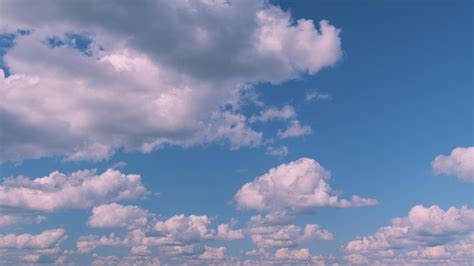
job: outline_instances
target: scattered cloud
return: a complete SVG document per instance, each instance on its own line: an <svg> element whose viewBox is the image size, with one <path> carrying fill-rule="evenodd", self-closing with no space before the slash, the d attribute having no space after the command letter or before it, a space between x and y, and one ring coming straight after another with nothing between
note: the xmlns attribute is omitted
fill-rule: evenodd
<svg viewBox="0 0 474 266"><path fill-rule="evenodd" d="M434 174L439 175L446 175L457 176L460 181L467 182L474 182L474 147L459 147L452 150L450 155L440 155L435 158L432 162L432 167Z"/></svg>
<svg viewBox="0 0 474 266"><path fill-rule="evenodd" d="M337 207L341 208L354 207L371 206L377 204L377 200L353 196L351 200L339 199L338 195L333 192L328 182L330 179L330 172L323 168L319 163L312 159L306 158L302 158L287 164L283 164L271 169L265 174L254 179L256 180L247 183L236 193L235 199L239 207L246 209L253 209L261 211L275 211L289 209L296 212L314 209L320 207Z"/></svg>
<svg viewBox="0 0 474 266"><path fill-rule="evenodd" d="M28 234L22 234L18 235L12 234L4 235L0 235L0 249L21 249L44 250L49 249L53 247L66 237L65 229L50 229L42 232L36 235Z"/></svg>
<svg viewBox="0 0 474 266"><path fill-rule="evenodd" d="M294 20L289 13L265 0L229 3L225 1L164 1L138 3L131 10L127 3L117 2L112 4L93 1L81 1L73 5L65 3L49 5L24 1L9 1L0 3L0 14L3 26L13 32L19 29L31 29L30 33L16 36L15 44L4 56L11 75L0 74L0 117L4 126L1 140L0 161L61 155L70 160L101 160L109 158L118 150L149 152L168 144L186 147L211 142L229 143L231 149L258 145L262 134L251 129L237 104L242 92L261 82L279 83L296 78L305 73L314 74L323 68L334 65L342 56L340 30L323 20L316 25L312 20L302 19ZM232 104L232 111L222 111L227 104ZM80 41L87 40L87 47L80 48ZM53 35L55 41L53 46L49 41Z"/></svg>
<svg viewBox="0 0 474 266"><path fill-rule="evenodd" d="M114 203L106 204L95 207L92 210L92 214L88 221L88 226L96 228L134 228L146 226L148 223L148 219L150 215L147 210L145 210L137 206L125 206Z"/></svg>
<svg viewBox="0 0 474 266"><path fill-rule="evenodd" d="M291 120L289 127L283 131L281 130L278 131L277 134L279 138L283 139L308 135L312 133L312 131L311 127L306 125L302 126L301 125L299 120L293 120L292 122Z"/></svg>
<svg viewBox="0 0 474 266"><path fill-rule="evenodd" d="M288 155L288 148L285 146L274 147L272 146L268 146L266 150L266 154L269 155L274 156L283 157L287 155Z"/></svg>
<svg viewBox="0 0 474 266"><path fill-rule="evenodd" d="M267 108L261 111L260 114L251 116L249 120L252 123L260 121L260 122L264 122L277 119L282 120L287 120L296 117L296 113L293 107L289 106L290 105L285 105L280 109L273 107Z"/></svg>
<svg viewBox="0 0 474 266"><path fill-rule="evenodd" d="M323 100L329 100L333 98L327 93L323 93L319 92L316 90L309 90L305 92L305 101Z"/></svg>
<svg viewBox="0 0 474 266"><path fill-rule="evenodd" d="M142 185L140 175L132 174L124 174L116 170L110 169L101 174L97 174L95 170L88 170L76 171L69 175L58 172L53 172L47 176L30 179L22 176L6 178L0 186L0 206L51 212L59 209L80 208L87 208L97 204L128 199L135 199L142 198L149 193L146 188Z"/></svg>
<svg viewBox="0 0 474 266"><path fill-rule="evenodd" d="M5 212L5 213L0 214L0 228L5 227L20 225L31 224L39 224L45 221L47 217L41 215L33 217L21 214L9 214Z"/></svg>
<svg viewBox="0 0 474 266"><path fill-rule="evenodd" d="M348 262L355 264L372 264L376 263L389 264L419 264L421 259L431 259L431 263L453 263L461 261L472 261L474 257L472 253L466 252L468 248L473 246L474 224L474 210L465 207L459 208L451 207L446 211L435 205L429 207L425 207L421 205L416 205L410 211L407 217L393 219L391 225L380 228L374 235L359 237L347 243L344 249L347 254L345 258ZM456 244L452 244L453 241L460 241Z"/></svg>
<svg viewBox="0 0 474 266"><path fill-rule="evenodd" d="M250 236L252 241L257 247L265 249L276 247L278 248L283 247L293 247L299 244L311 241L316 239L323 240L333 240L333 234L316 224L307 224L302 228L291 223L294 217L288 216L284 213L275 213L273 214L268 214L264 216L259 215L251 217L249 224L246 230Z"/></svg>

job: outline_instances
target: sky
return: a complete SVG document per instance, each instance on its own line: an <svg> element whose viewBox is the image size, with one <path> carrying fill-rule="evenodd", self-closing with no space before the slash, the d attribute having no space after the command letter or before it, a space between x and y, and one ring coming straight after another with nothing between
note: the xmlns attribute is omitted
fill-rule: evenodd
<svg viewBox="0 0 474 266"><path fill-rule="evenodd" d="M4 1L0 2L0 265L423 265L471 265L474 260L474 114L473 104L472 1L446 1L347 1L343 0L293 1L126 1Z"/></svg>

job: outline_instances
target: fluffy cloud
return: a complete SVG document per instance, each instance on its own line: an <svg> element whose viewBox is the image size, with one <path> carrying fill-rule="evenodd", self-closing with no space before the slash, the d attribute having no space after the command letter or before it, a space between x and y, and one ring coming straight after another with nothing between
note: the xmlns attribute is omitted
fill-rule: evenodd
<svg viewBox="0 0 474 266"><path fill-rule="evenodd" d="M97 266L113 266L117 265L122 266L132 265L139 266L160 266L161 264L159 258L155 257L147 256L126 256L122 257L112 256L109 256L105 257L96 257L92 263L92 265Z"/></svg>
<svg viewBox="0 0 474 266"><path fill-rule="evenodd" d="M278 134L278 137L283 139L288 138L301 136L308 135L312 133L312 130L310 126L304 125L306 126L301 126L300 122L298 120L294 120L290 123L289 127L282 131L283 130L278 131L277 136Z"/></svg>
<svg viewBox="0 0 474 266"><path fill-rule="evenodd" d="M39 216L33 217L17 214L8 214L4 213L6 214L0 214L0 228L15 225L16 225L37 223L38 224L44 222L47 218L43 216Z"/></svg>
<svg viewBox="0 0 474 266"><path fill-rule="evenodd" d="M16 44L4 57L12 75L7 77L0 76L0 117L4 124L0 155L1 160L32 158L55 155L65 155L72 160L99 160L110 157L118 148L148 152L165 144L187 146L216 141L228 142L234 148L259 144L261 133L251 129L237 109L224 112L222 106L235 101L243 91L260 82L278 83L298 77L302 73L314 74L324 67L334 65L342 56L339 30L325 21L321 21L317 30L312 20L300 19L295 21L289 13L264 1L240 1L230 4L226 1L166 1L137 3L131 9L128 2L100 3L88 1L50 5L25 1L1 1L0 8L3 26L15 30L19 28L33 29L31 34L17 37ZM75 42L67 39L72 33L80 34L85 32L91 41L82 53ZM55 47L48 46L48 38L58 40Z"/></svg>
<svg viewBox="0 0 474 266"><path fill-rule="evenodd" d="M237 221L235 220L231 220L231 222L227 224L220 224L218 227L217 234L218 238L224 239L227 240L233 240L240 239L244 238L244 234L242 229L233 229L232 227L236 225Z"/></svg>
<svg viewBox="0 0 474 266"><path fill-rule="evenodd" d="M137 206L125 206L115 203L110 204L106 204L95 207L92 210L92 214L89 219L88 224L89 226L97 228L134 228L147 225L149 215L148 211L141 208Z"/></svg>
<svg viewBox="0 0 474 266"><path fill-rule="evenodd" d="M296 249L292 250L287 248L279 248L275 253L275 258L281 260L296 260L298 261L310 259L311 253L308 248Z"/></svg>
<svg viewBox="0 0 474 266"><path fill-rule="evenodd" d="M331 96L330 95L326 93L322 93L314 90L310 90L305 92L305 101L322 100L330 100L331 98Z"/></svg>
<svg viewBox="0 0 474 266"><path fill-rule="evenodd" d="M446 211L435 205L428 208L420 205L412 207L407 217L393 219L391 225L380 228L374 235L356 238L348 243L345 247L347 255L345 259L349 262L355 264L366 264L370 262L400 263L403 262L418 263L413 260L422 258L434 260L436 257L444 259L437 262L443 261L453 263L458 260L464 259L465 260L474 259L472 252L470 255L465 252L469 246L472 246L472 241L474 233L474 210L465 207L459 208L451 207ZM456 244L450 244L454 241L460 241Z"/></svg>
<svg viewBox="0 0 474 266"><path fill-rule="evenodd" d="M191 242L201 241L213 238L215 234L214 230L210 229L211 220L205 215L197 216L199 215L192 215L188 216L182 215L176 215L165 221L158 221L155 225L154 230L161 233L166 236L167 242L193 243Z"/></svg>
<svg viewBox="0 0 474 266"><path fill-rule="evenodd" d="M193 259L203 259L206 257L210 259L220 253L221 249L206 248L205 244L211 241L219 240L224 241L234 240L243 238L244 234L242 229L233 229L237 222L233 219L227 224L222 224L218 225L217 230L212 227L211 220L207 215L176 215L162 221L156 219L156 215L152 214L147 211L136 206L125 206L114 203L99 206L94 208L88 222L89 226L103 228L110 228L114 227L125 228L127 232L117 235L113 232L107 236L88 235L80 237L76 243L78 253L89 253L99 247L105 246L119 248L130 248L130 254L137 256L147 256L151 254L151 248L156 247L160 247L160 253L173 257L178 257L182 255L193 256Z"/></svg>
<svg viewBox="0 0 474 266"><path fill-rule="evenodd" d="M459 180L466 182L474 182L474 147L459 147L452 150L451 154L447 156L442 155L437 156L432 162L432 166L433 172L437 175L450 175L457 176Z"/></svg>
<svg viewBox="0 0 474 266"><path fill-rule="evenodd" d="M227 249L224 247L219 247L217 248L205 246L205 252L200 255L199 256L200 259L209 260L221 260L225 258L225 253Z"/></svg>
<svg viewBox="0 0 474 266"><path fill-rule="evenodd" d="M255 122L259 121L263 122L276 119L286 120L292 118L296 117L296 113L293 107L289 106L290 105L285 105L280 109L273 107L267 108L261 111L259 115L255 115L251 117L250 117L249 121L251 122Z"/></svg>
<svg viewBox="0 0 474 266"><path fill-rule="evenodd" d="M47 176L43 177L39 177L32 180L21 176L14 178L6 178L0 186L0 206L19 208L43 211L53 211L58 209L73 208L86 208L98 204L113 201L129 199L134 199L144 197L148 192L141 182L139 175L131 174L127 175L115 170L110 169L99 175L93 170L86 170L78 171L68 175L58 172L54 172Z"/></svg>
<svg viewBox="0 0 474 266"><path fill-rule="evenodd" d="M288 155L288 148L285 146L276 147L268 146L266 150L266 154L268 155L275 156L280 156L284 157L284 156Z"/></svg>
<svg viewBox="0 0 474 266"><path fill-rule="evenodd" d="M27 234L16 235L12 234L4 235L0 235L0 249L47 249L52 247L62 240L66 237L64 229L49 229L51 230L46 230L37 235Z"/></svg>
<svg viewBox="0 0 474 266"><path fill-rule="evenodd" d="M294 211L301 211L321 207L341 207L339 208L369 206L374 205L378 202L373 199L365 199L354 195L351 200L339 199L338 195L333 192L328 182L330 178L330 173L314 160L307 158L302 158L287 164L278 165L278 167L271 169L265 174L246 184L236 193L235 198L238 204L241 208L261 210L262 211L272 211L286 209L290 209Z"/></svg>
<svg viewBox="0 0 474 266"><path fill-rule="evenodd" d="M260 248L285 247L290 247L302 243L311 241L315 239L326 240L333 240L333 235L328 231L315 224L309 224L305 225L304 229L291 223L294 218L283 213L276 213L274 214L268 214L264 216L259 215L251 217L248 227L246 230L250 236L253 243Z"/></svg>

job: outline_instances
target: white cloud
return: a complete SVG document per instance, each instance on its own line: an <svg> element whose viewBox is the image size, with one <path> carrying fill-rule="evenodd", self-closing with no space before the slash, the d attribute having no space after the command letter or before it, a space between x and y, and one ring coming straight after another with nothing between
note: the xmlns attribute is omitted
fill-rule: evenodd
<svg viewBox="0 0 474 266"><path fill-rule="evenodd" d="M247 183L236 193L235 198L240 208L253 209L264 211L271 211L289 209L296 211L310 210L319 207L338 207L342 208L368 206L374 205L378 202L373 199L365 199L354 195L351 200L339 199L338 195L333 192L328 182L330 178L330 173L314 160L307 158L302 158L287 164L283 164L271 169L265 174L254 179L254 181Z"/></svg>
<svg viewBox="0 0 474 266"><path fill-rule="evenodd" d="M333 240L333 234L316 224L306 224L303 229L300 227L291 223L295 217L291 216L288 216L284 213L275 213L273 214L268 214L264 216L259 215L251 217L249 224L246 230L247 234L250 235L252 241L258 248L285 247L291 247L301 243L308 242L316 239L325 240Z"/></svg>
<svg viewBox="0 0 474 266"><path fill-rule="evenodd" d="M92 265L97 266L104 266L108 265L113 266L119 265L117 266L126 266L130 265L139 266L160 266L161 264L159 258L150 256L127 256L121 257L113 256L101 257L97 256L92 263Z"/></svg>
<svg viewBox="0 0 474 266"><path fill-rule="evenodd" d="M10 214L4 213L6 214L0 214L0 228L5 227L17 225L30 224L36 223L37 224L44 222L47 218L44 216L40 216L32 217L19 214Z"/></svg>
<svg viewBox="0 0 474 266"><path fill-rule="evenodd" d="M56 171L47 176L36 178L32 180L21 176L14 178L6 178L0 186L0 206L19 208L42 211L54 211L58 209L73 208L87 208L97 204L127 199L135 199L144 197L148 192L141 182L139 175L131 174L127 175L115 170L110 169L99 175L93 170L84 170L75 172L69 175L64 174Z"/></svg>
<svg viewBox="0 0 474 266"><path fill-rule="evenodd" d="M237 222L236 220L231 220L230 223L226 224L221 224L218 226L217 233L217 237L221 239L229 240L233 240L240 239L244 238L244 234L242 229L233 229Z"/></svg>
<svg viewBox="0 0 474 266"><path fill-rule="evenodd" d="M274 255L276 259L283 260L294 260L298 261L307 260L311 257L311 253L308 248L295 249L281 248L276 251Z"/></svg>
<svg viewBox="0 0 474 266"><path fill-rule="evenodd" d="M282 146L278 147L268 146L266 150L266 154L268 155L275 156L283 157L287 155L288 155L288 149L286 146Z"/></svg>
<svg viewBox="0 0 474 266"><path fill-rule="evenodd" d="M313 90L309 90L311 91L306 91L305 96L305 101L322 100L330 100L331 98L331 96L327 93L323 93Z"/></svg>
<svg viewBox="0 0 474 266"><path fill-rule="evenodd" d="M474 210L465 207L459 208L451 207L446 211L435 205L428 208L420 205L415 205L410 211L407 217L393 219L391 225L380 228L374 235L359 237L347 243L345 250L348 255L344 258L349 262L355 264L371 264L378 262L392 264L412 263L417 264L421 262L415 260L422 259L432 259L431 263L436 262L435 258L438 257L438 262L451 264L459 260L474 259L472 252L470 255L465 252L468 247L472 245L472 241L474 233ZM458 241L456 245L450 243Z"/></svg>
<svg viewBox="0 0 474 266"><path fill-rule="evenodd" d="M89 219L89 225L93 225L96 227L118 227L128 229L120 234L112 233L106 236L89 235L79 237L76 243L76 248L79 253L89 253L100 247L130 248L130 254L137 256L147 256L152 254L151 248L156 247L160 247L160 252L165 255L175 258L182 256L191 256L196 260L203 259L220 253L220 249L215 250L211 248L206 248L205 244L212 241L229 241L243 238L244 234L242 229L233 229L237 222L233 219L227 224L220 224L217 228L217 230L212 227L211 220L207 215L175 215L163 221L158 221L155 215L135 206L124 206L116 204L108 204L93 208L93 213Z"/></svg>
<svg viewBox="0 0 474 266"><path fill-rule="evenodd" d="M273 107L267 108L261 111L260 114L251 116L249 120L251 122L255 122L259 121L264 122L266 121L278 119L283 120L287 120L296 117L296 113L293 107L289 106L290 105L285 105L280 109Z"/></svg>
<svg viewBox="0 0 474 266"><path fill-rule="evenodd" d="M216 247L210 247L206 246L205 249L204 253L203 253L200 255L199 256L200 259L209 260L221 260L225 258L225 253L227 249L226 247L220 247L214 248Z"/></svg>
<svg viewBox="0 0 474 266"><path fill-rule="evenodd" d="M437 156L432 162L432 166L433 172L437 175L448 175L457 176L459 180L466 182L474 182L474 147L459 147L452 150L450 155L446 156L442 155Z"/></svg>
<svg viewBox="0 0 474 266"><path fill-rule="evenodd" d="M221 107L236 100L242 91L260 82L278 83L295 78L304 73L314 74L322 68L334 65L342 57L340 31L326 21L321 21L317 30L312 20L299 19L295 21L289 14L265 1L241 1L230 4L225 1L166 1L137 3L131 9L126 2L102 3L83 1L76 3L43 4L26 1L2 1L0 5L1 25L14 30L21 28L34 29L30 35L17 37L15 46L6 53L5 60L13 74L6 79L0 74L0 116L4 124L0 155L0 160L17 160L64 154L70 160L101 160L109 157L118 149L148 152L165 144L187 146L216 141L229 142L232 148L258 144L262 134L249 128L238 109L224 114ZM88 57L70 45L51 48L46 45L45 39L54 36L64 39L64 33L87 32L93 40Z"/></svg>
<svg viewBox="0 0 474 266"><path fill-rule="evenodd" d="M192 215L188 216L182 215L176 215L164 221L159 221L154 225L154 230L161 233L165 236L166 241L171 243L176 242L183 243L189 243L198 242L209 239L213 238L215 234L215 230L210 228L211 220L205 215Z"/></svg>
<svg viewBox="0 0 474 266"><path fill-rule="evenodd" d="M66 236L64 229L50 229L44 231L37 235L27 234L13 235L15 234L0 235L0 249L48 249L56 245L59 241L63 240Z"/></svg>
<svg viewBox="0 0 474 266"><path fill-rule="evenodd" d="M279 130L277 134L279 138L285 139L286 138L296 137L301 136L308 135L312 133L312 131L311 127L306 125L302 126L298 120L294 120L292 121L291 121L289 126L287 129L283 130Z"/></svg>
<svg viewBox="0 0 474 266"><path fill-rule="evenodd" d="M149 214L148 211L141 208L137 206L125 206L115 203L110 204L106 204L94 207L92 210L92 214L88 221L88 225L92 227L99 228L133 228L146 226L148 223L148 218Z"/></svg>

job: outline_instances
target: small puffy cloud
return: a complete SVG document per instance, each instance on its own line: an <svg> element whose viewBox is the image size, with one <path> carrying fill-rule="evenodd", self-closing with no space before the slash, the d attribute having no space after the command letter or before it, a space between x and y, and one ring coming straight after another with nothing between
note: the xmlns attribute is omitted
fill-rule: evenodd
<svg viewBox="0 0 474 266"><path fill-rule="evenodd" d="M4 235L0 235L0 249L48 249L56 245L60 241L66 237L66 233L64 229L50 229L42 232L36 235L28 234L22 234L18 235L12 234Z"/></svg>
<svg viewBox="0 0 474 266"><path fill-rule="evenodd" d="M261 215L252 216L246 231L255 245L260 248L283 247L290 247L301 243L308 242L316 239L325 240L329 240L333 239L333 235L328 231L315 224L306 224L303 229L299 226L292 224L291 223L294 218L283 213L277 213L275 214L268 214L262 217Z"/></svg>
<svg viewBox="0 0 474 266"><path fill-rule="evenodd" d="M211 221L209 217L205 215L192 215L188 216L182 215L176 215L164 221L159 221L154 225L154 230L164 235L167 241L171 243L175 242L184 243L188 243L197 242L213 238L215 234L215 230L210 228Z"/></svg>
<svg viewBox="0 0 474 266"><path fill-rule="evenodd" d="M254 115L250 117L249 121L252 122L258 122L256 121L264 122L266 121L278 119L283 120L287 120L296 117L296 113L293 107L289 106L290 105L285 105L280 109L273 107L268 108L261 111L259 115Z"/></svg>
<svg viewBox="0 0 474 266"><path fill-rule="evenodd" d="M0 228L5 227L16 225L27 224L31 224L35 223L38 224L43 222L47 219L46 218L45 216L39 216L33 217L17 214L10 214L4 213L6 214L0 214Z"/></svg>
<svg viewBox="0 0 474 266"><path fill-rule="evenodd" d="M56 171L47 176L30 179L21 176L14 178L6 178L0 186L0 206L19 208L42 211L54 211L58 209L77 208L87 208L97 204L128 199L137 199L145 196L149 193L142 184L140 175L132 174L124 174L116 170L110 169L101 174L97 174L95 170L85 170L73 172L70 176Z"/></svg>
<svg viewBox="0 0 474 266"><path fill-rule="evenodd" d="M125 206L115 203L110 204L106 204L95 207L92 210L92 214L89 219L88 224L90 227L101 228L133 228L145 226L148 224L148 218L149 214L148 211L141 208L137 206Z"/></svg>
<svg viewBox="0 0 474 266"><path fill-rule="evenodd" d="M293 260L300 261L307 260L311 257L311 253L308 248L294 249L285 248L281 248L276 251L274 255L276 259L281 260Z"/></svg>
<svg viewBox="0 0 474 266"><path fill-rule="evenodd" d="M41 255L37 254L28 254L23 257L23 261L30 263L35 263L39 262L40 258L41 260Z"/></svg>
<svg viewBox="0 0 474 266"><path fill-rule="evenodd" d="M76 243L76 248L79 253L90 253L99 247L130 248L130 254L137 256L147 256L152 254L152 247L160 247L160 252L165 255L175 258L182 256L191 256L197 260L217 254L221 250L206 249L205 244L212 241L229 241L244 238L244 233L242 229L233 229L237 222L233 219L227 224L220 224L216 229L212 227L211 219L205 215L176 215L162 221L157 221L156 215L152 214L147 211L136 206L124 206L116 204L106 204L94 208L93 213L89 220L89 225L96 227L118 227L127 229L119 234L112 233L108 235L104 236L91 235L79 237ZM199 257L207 251L203 258Z"/></svg>
<svg viewBox="0 0 474 266"><path fill-rule="evenodd" d="M268 146L265 153L268 155L275 156L283 157L287 155L288 155L288 149L286 146L282 146L278 147Z"/></svg>
<svg viewBox="0 0 474 266"><path fill-rule="evenodd" d="M230 223L226 224L220 224L217 229L217 237L221 239L229 240L233 240L240 239L244 238L244 234L242 229L233 229L237 222L236 220L231 220Z"/></svg>
<svg viewBox="0 0 474 266"><path fill-rule="evenodd" d="M156 257L148 256L126 256L122 257L114 256L101 257L97 256L92 263L93 266L117 266L115 265L122 266L132 265L143 266L160 266L161 264L160 259Z"/></svg>
<svg viewBox="0 0 474 266"><path fill-rule="evenodd" d="M440 155L435 158L432 162L432 167L434 174L439 175L446 175L457 176L460 181L467 182L474 182L474 147L459 147L452 150L450 155Z"/></svg>
<svg viewBox="0 0 474 266"><path fill-rule="evenodd" d="M101 246L118 247L128 247L132 244L131 241L132 237L130 236L126 238L122 238L118 237L113 233L108 236L101 236L101 237L94 235L83 236L79 237L76 243L76 248L79 253L88 253ZM139 244L135 246L140 246Z"/></svg>
<svg viewBox="0 0 474 266"><path fill-rule="evenodd" d="M330 100L331 98L331 96L327 93L323 93L313 90L308 90L310 91L306 91L305 96L305 101L322 100Z"/></svg>
<svg viewBox="0 0 474 266"><path fill-rule="evenodd" d="M472 252L469 256L465 251L472 243L474 232L474 210L465 207L459 208L451 207L446 211L435 205L428 207L416 205L410 211L407 217L393 219L391 225L380 228L374 235L359 237L347 243L344 249L347 254L345 259L352 264L372 264L376 262L392 264L409 263L419 264L415 261L422 258L429 259L444 258L438 262L452 263L464 259L474 259Z"/></svg>
<svg viewBox="0 0 474 266"><path fill-rule="evenodd" d="M271 169L265 174L246 184L236 193L235 199L239 207L247 209L253 209L263 211L275 211L289 209L295 211L299 211L310 210L319 207L338 207L342 208L368 206L374 205L378 202L373 199L369 199L353 196L351 200L339 199L338 195L333 192L328 182L330 178L330 172L323 168L319 163L312 159L306 158L302 158L287 164L283 164Z"/></svg>
<svg viewBox="0 0 474 266"><path fill-rule="evenodd" d="M199 259L208 260L221 260L225 258L225 253L227 249L226 247L220 247L214 248L216 247L211 247L205 246L205 251L201 254L199 255Z"/></svg>
<svg viewBox="0 0 474 266"><path fill-rule="evenodd" d="M295 137L301 136L308 135L312 133L312 131L311 127L306 125L302 126L299 120L293 120L292 122L291 120L289 127L284 130L279 130L277 133L278 137L282 139L290 138Z"/></svg>

